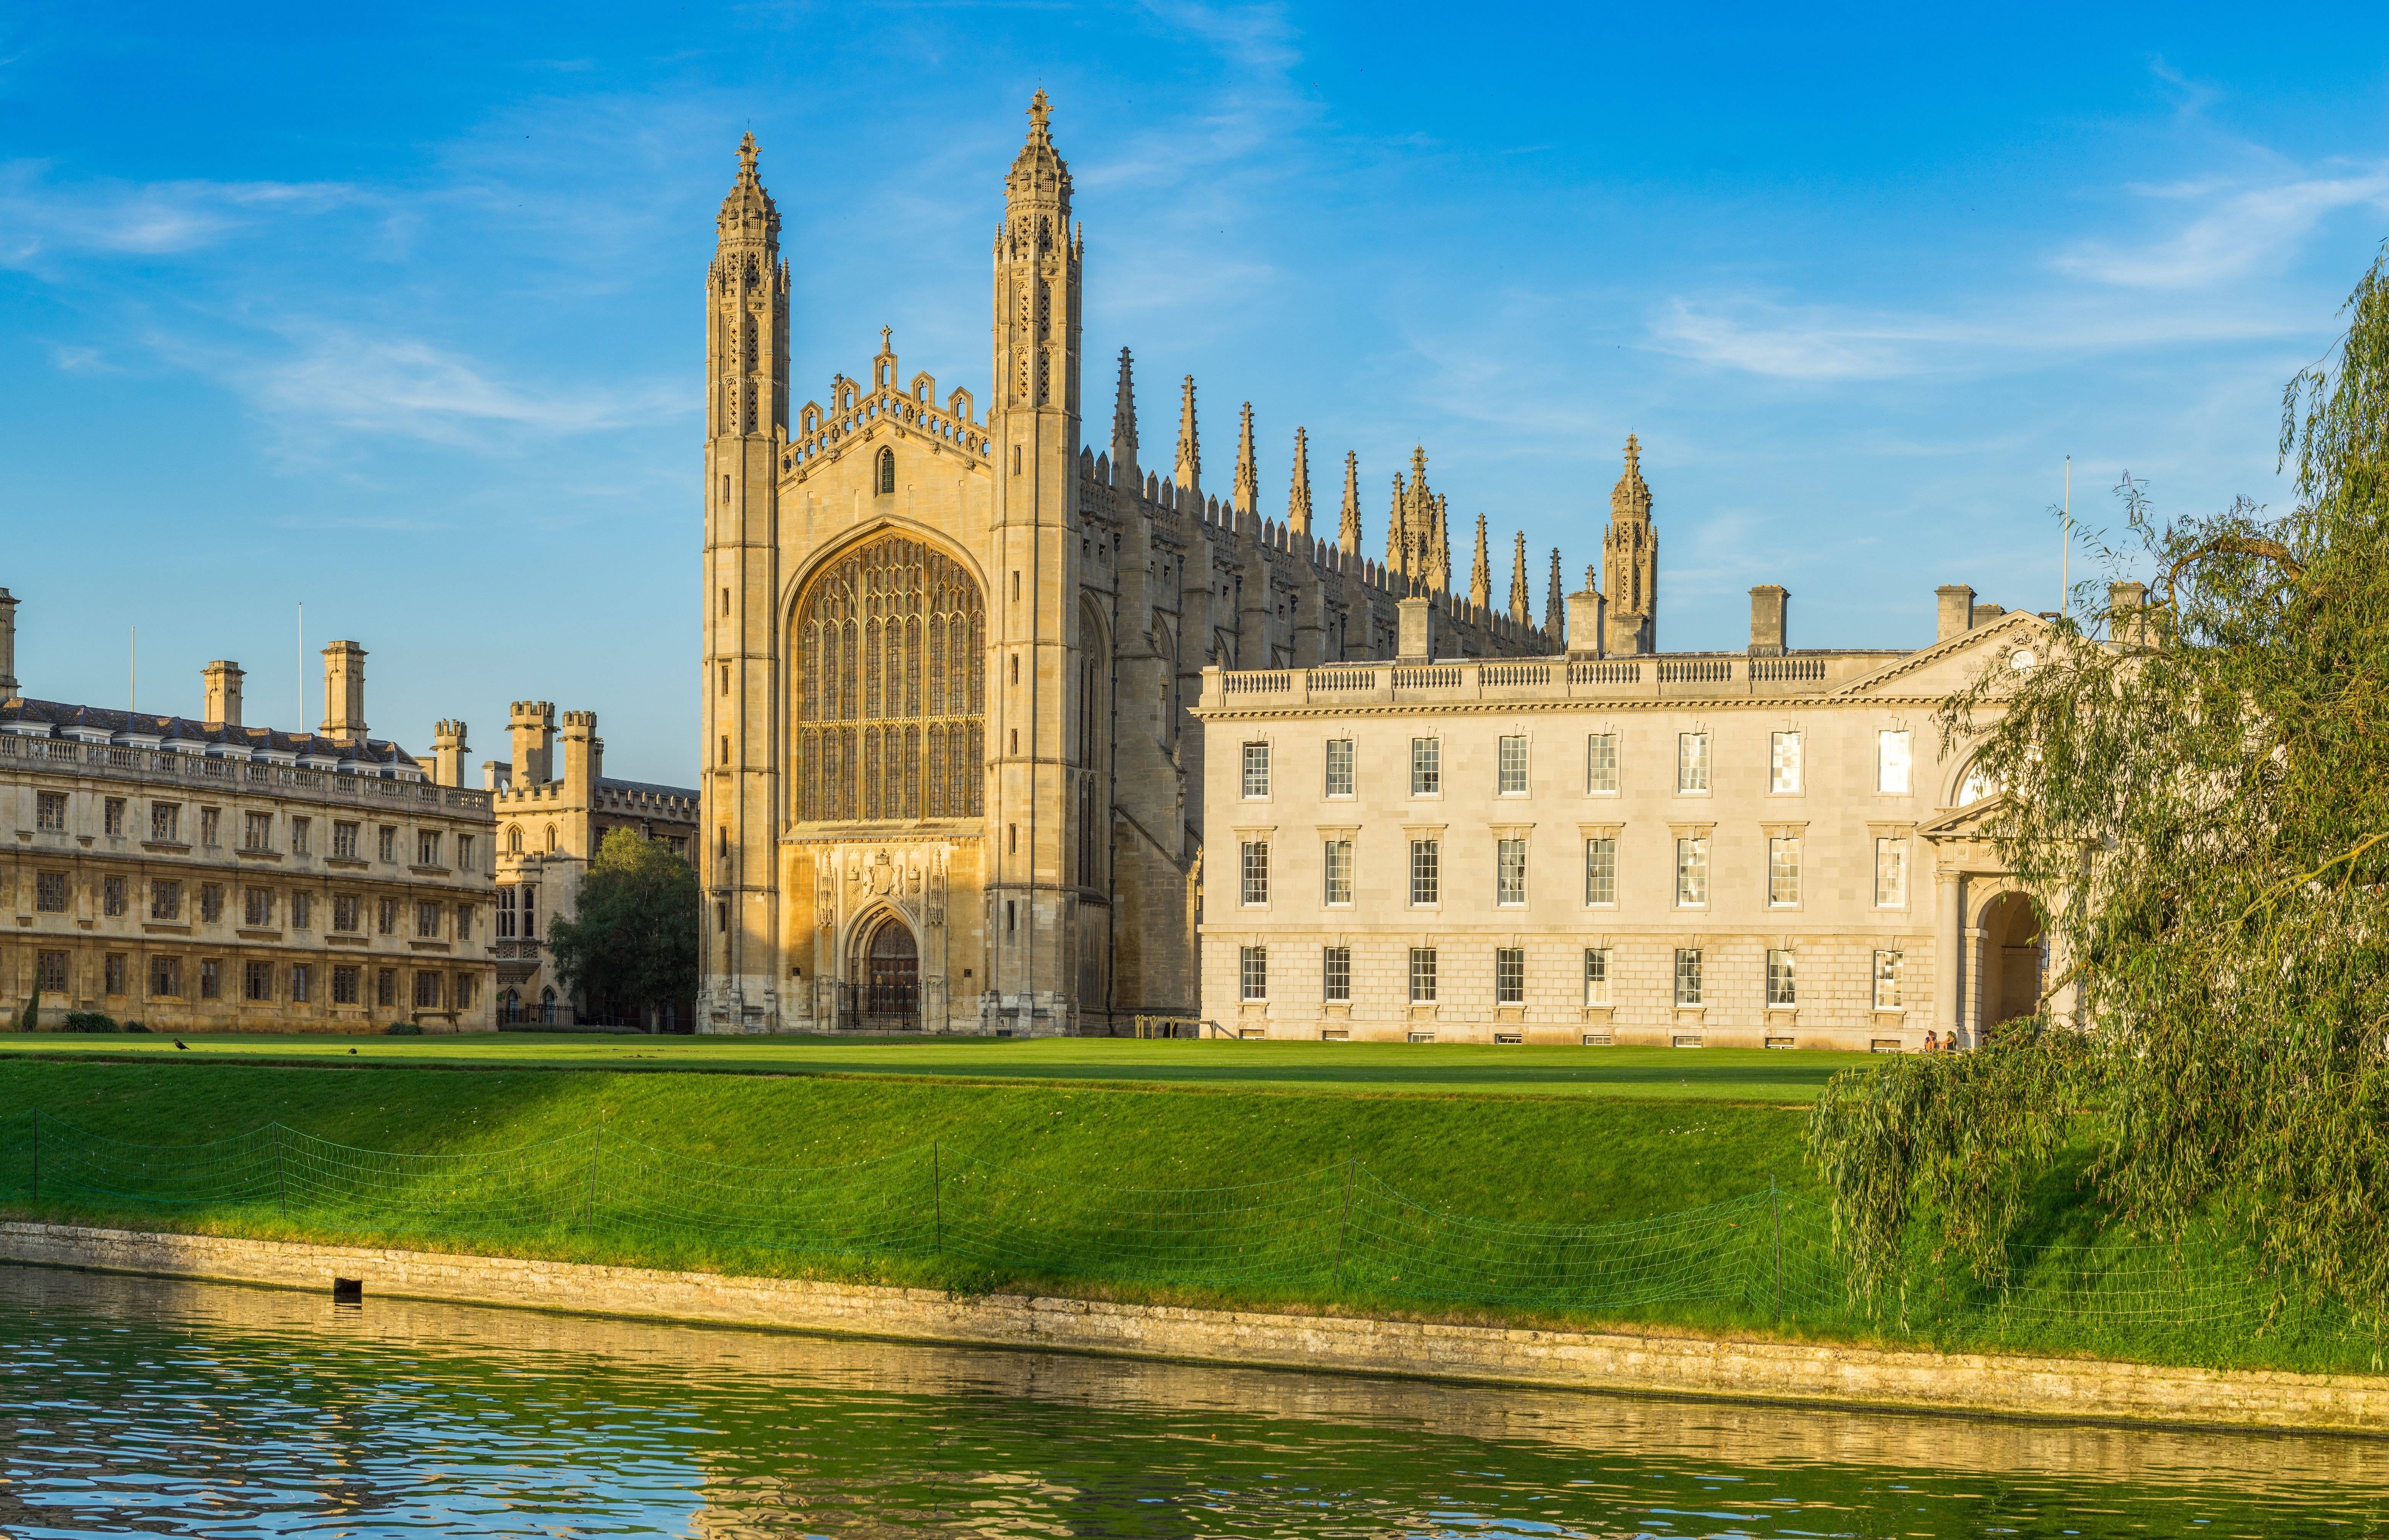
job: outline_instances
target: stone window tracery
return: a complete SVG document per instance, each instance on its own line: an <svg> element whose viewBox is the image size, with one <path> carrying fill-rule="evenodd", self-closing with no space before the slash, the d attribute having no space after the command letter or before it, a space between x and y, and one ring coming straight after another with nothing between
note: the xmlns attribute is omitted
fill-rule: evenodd
<svg viewBox="0 0 2389 1540"><path fill-rule="evenodd" d="M982 813L985 621L982 597L972 577L954 560L919 541L889 535L844 556L816 579L797 618L796 648L800 660L795 706L799 819L811 822L977 817Z"/></svg>

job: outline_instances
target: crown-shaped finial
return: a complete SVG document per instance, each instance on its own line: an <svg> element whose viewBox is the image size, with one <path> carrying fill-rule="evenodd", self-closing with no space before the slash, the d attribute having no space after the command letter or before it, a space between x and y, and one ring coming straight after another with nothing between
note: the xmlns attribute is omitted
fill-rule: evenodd
<svg viewBox="0 0 2389 1540"><path fill-rule="evenodd" d="M1626 472L1630 475L1639 467L1639 441L1635 434L1630 433L1624 448Z"/></svg>
<svg viewBox="0 0 2389 1540"><path fill-rule="evenodd" d="M1041 134L1046 131L1050 116L1050 100L1040 86L1035 92L1028 110L1034 130Z"/></svg>
<svg viewBox="0 0 2389 1540"><path fill-rule="evenodd" d="M758 144L752 133L748 131L743 136L737 152L741 166L741 175L751 176L755 173L758 152Z"/></svg>

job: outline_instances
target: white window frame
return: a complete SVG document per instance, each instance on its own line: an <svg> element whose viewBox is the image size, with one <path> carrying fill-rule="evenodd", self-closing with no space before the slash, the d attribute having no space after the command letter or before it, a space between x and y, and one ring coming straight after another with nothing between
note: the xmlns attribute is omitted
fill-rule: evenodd
<svg viewBox="0 0 2389 1540"><path fill-rule="evenodd" d="M1349 1003L1351 997L1351 955L1349 947L1323 947L1322 951L1322 1000L1328 1003Z"/></svg>
<svg viewBox="0 0 2389 1540"><path fill-rule="evenodd" d="M1529 795L1529 758L1528 737L1523 734L1501 734L1497 741L1497 796L1525 796Z"/></svg>
<svg viewBox="0 0 2389 1540"><path fill-rule="evenodd" d="M1874 907L1880 909L1905 909L1908 905L1909 883L1908 839L1899 835L1883 835L1874 839L1873 882Z"/></svg>
<svg viewBox="0 0 2389 1540"><path fill-rule="evenodd" d="M1902 994L1903 953L1897 950L1874 950L1872 971L1872 1008L1879 1012L1903 1010Z"/></svg>
<svg viewBox="0 0 2389 1540"><path fill-rule="evenodd" d="M1796 1006L1796 954L1790 948L1771 948L1767 951L1766 1004L1769 1009L1789 1009Z"/></svg>
<svg viewBox="0 0 2389 1540"><path fill-rule="evenodd" d="M1803 774L1802 734L1796 730L1770 732L1769 794L1774 795L1795 795L1801 794Z"/></svg>
<svg viewBox="0 0 2389 1540"><path fill-rule="evenodd" d="M1497 838L1496 884L1496 907L1525 907L1527 901L1527 841L1523 835L1506 835Z"/></svg>
<svg viewBox="0 0 2389 1540"><path fill-rule="evenodd" d="M1911 795L1913 782L1912 733L1906 729L1885 729L1878 732L1876 792L1881 795Z"/></svg>
<svg viewBox="0 0 2389 1540"><path fill-rule="evenodd" d="M1705 1004L1704 958L1702 949L1697 948L1679 948L1674 950L1673 1003L1680 1007L1697 1007Z"/></svg>
<svg viewBox="0 0 2389 1540"><path fill-rule="evenodd" d="M1787 909L1798 908L1802 901L1802 836L1796 834L1770 835L1768 840L1767 902L1769 908Z"/></svg>
<svg viewBox="0 0 2389 1540"><path fill-rule="evenodd" d="M1356 746L1353 739L1344 738L1326 740L1323 795L1329 798L1348 798L1356 795Z"/></svg>
<svg viewBox="0 0 2389 1540"><path fill-rule="evenodd" d="M1410 795L1413 797L1437 797L1441 796L1440 738L1436 735L1412 738Z"/></svg>
<svg viewBox="0 0 2389 1540"><path fill-rule="evenodd" d="M1526 991L1526 948L1522 947L1500 947L1495 949L1494 969L1494 998L1497 1006L1524 1006Z"/></svg>
<svg viewBox="0 0 2389 1540"><path fill-rule="evenodd" d="M1418 908L1440 906L1440 840L1436 838L1415 838L1410 841L1410 907Z"/></svg>
<svg viewBox="0 0 2389 1540"><path fill-rule="evenodd" d="M1584 951L1584 1005L1588 1007L1604 1007L1612 1004L1611 981L1612 950L1607 948L1586 948Z"/></svg>
<svg viewBox="0 0 2389 1540"><path fill-rule="evenodd" d="M1345 837L1332 837L1322 841L1322 903L1328 907L1349 907L1353 902L1353 874L1354 841Z"/></svg>
<svg viewBox="0 0 2389 1540"><path fill-rule="evenodd" d="M1678 733L1677 794L1680 795L1708 795L1711 790L1710 735L1706 732L1687 732Z"/></svg>
<svg viewBox="0 0 2389 1540"><path fill-rule="evenodd" d="M1705 908L1708 905L1709 885L1709 838L1706 835L1680 835L1676 841L1675 883L1675 908Z"/></svg>
<svg viewBox="0 0 2389 1540"><path fill-rule="evenodd" d="M1584 841L1584 906L1590 908L1615 908L1616 903L1617 863L1616 859L1617 839L1615 834L1588 835Z"/></svg>
<svg viewBox="0 0 2389 1540"><path fill-rule="evenodd" d="M1269 840L1245 840L1241 844L1240 876L1240 902L1243 907L1266 907L1269 902L1270 872L1270 848Z"/></svg>
<svg viewBox="0 0 2389 1540"><path fill-rule="evenodd" d="M1585 787L1588 795L1620 795L1619 734L1615 732L1589 733L1587 743Z"/></svg>
<svg viewBox="0 0 2389 1540"><path fill-rule="evenodd" d="M1271 771L1271 745L1266 741L1245 742L1242 746L1241 778L1241 797L1246 800L1264 800L1270 797Z"/></svg>
<svg viewBox="0 0 2389 1540"><path fill-rule="evenodd" d="M1438 991L1438 968L1437 948L1431 947L1413 947L1409 949L1408 976L1409 1004L1436 1004Z"/></svg>
<svg viewBox="0 0 2389 1540"><path fill-rule="evenodd" d="M1241 946L1239 953L1239 999L1243 1001L1265 1001L1268 998L1267 945Z"/></svg>

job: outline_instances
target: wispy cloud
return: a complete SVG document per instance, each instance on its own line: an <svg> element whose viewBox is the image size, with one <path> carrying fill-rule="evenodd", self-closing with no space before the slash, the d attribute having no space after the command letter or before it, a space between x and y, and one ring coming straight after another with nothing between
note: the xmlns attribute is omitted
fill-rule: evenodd
<svg viewBox="0 0 2389 1540"><path fill-rule="evenodd" d="M2208 287L2280 265L2302 248L2328 215L2355 207L2389 211L2389 164L2332 175L2306 175L2255 186L2199 183L2127 188L2138 196L2191 207L2196 210L2172 233L2133 248L2088 239L2060 253L2050 264L2058 271L2102 283L2136 288L2182 290Z"/></svg>
<svg viewBox="0 0 2389 1540"><path fill-rule="evenodd" d="M604 431L668 420L691 409L685 388L660 381L601 388L545 388L505 380L478 360L417 337L361 335L349 329L317 325L285 329L290 351L236 366L230 375L261 412L285 424L311 424L443 443L478 443L493 428L561 436Z"/></svg>
<svg viewBox="0 0 2389 1540"><path fill-rule="evenodd" d="M47 163L20 160L0 164L0 264L31 268L45 257L96 253L149 256L185 252L212 245L275 216L316 212L357 199L359 193L348 185L332 183L167 181L143 184L99 180L64 187L51 182Z"/></svg>
<svg viewBox="0 0 2389 1540"><path fill-rule="evenodd" d="M1974 317L1892 312L1828 304L1786 305L1769 296L1730 294L1672 298L1654 309L1647 331L1652 347L1711 365L1782 379L1818 382L1883 380L1931 375L1960 376L2037 367L2064 357L2125 349L2233 341L2294 335L2312 330L2312 318L2253 297L2227 306L2169 304L2126 308L2071 296L1988 297Z"/></svg>

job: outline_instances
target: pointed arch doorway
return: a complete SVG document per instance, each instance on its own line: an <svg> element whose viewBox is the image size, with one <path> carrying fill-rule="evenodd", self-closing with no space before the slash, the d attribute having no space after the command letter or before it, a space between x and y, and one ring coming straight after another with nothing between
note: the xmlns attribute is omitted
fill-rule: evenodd
<svg viewBox="0 0 2389 1540"><path fill-rule="evenodd" d="M858 1028L871 1032L913 1032L920 1030L918 945L913 932L903 920L892 913L884 916L866 931L858 960Z"/></svg>

